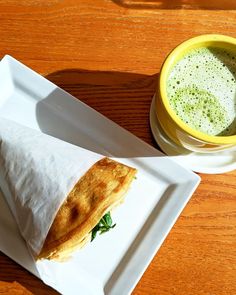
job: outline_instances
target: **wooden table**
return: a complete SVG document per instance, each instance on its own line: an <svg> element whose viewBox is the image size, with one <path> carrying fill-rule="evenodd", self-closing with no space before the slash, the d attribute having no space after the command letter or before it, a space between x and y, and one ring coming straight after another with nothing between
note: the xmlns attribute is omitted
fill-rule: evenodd
<svg viewBox="0 0 236 295"><path fill-rule="evenodd" d="M70 0L66 1L54 0L49 1L39 0L6 0L0 2L0 57L9 54L43 75L120 125L150 144L158 148L152 136L149 125L149 110L152 97L155 91L156 80L163 60L171 49L184 40L193 36L206 33L221 33L236 37L236 11L222 10L194 10L180 9L181 1L175 1L177 8L169 7L164 0L161 6L156 1L151 2L108 0ZM202 295L236 295L236 171L220 175L201 175L202 179L201 183L162 246L133 292L136 295ZM0 253L0 280L9 281L16 280L36 294L58 294L4 255Z"/></svg>

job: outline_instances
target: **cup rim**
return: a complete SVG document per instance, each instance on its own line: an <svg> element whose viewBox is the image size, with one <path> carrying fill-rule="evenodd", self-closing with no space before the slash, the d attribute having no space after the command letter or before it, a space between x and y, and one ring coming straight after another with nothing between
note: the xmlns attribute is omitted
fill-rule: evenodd
<svg viewBox="0 0 236 295"><path fill-rule="evenodd" d="M207 142L211 144L233 145L236 144L236 135L223 136L219 136L209 135L202 132L194 129L190 127L178 117L170 105L166 89L166 83L169 71L171 67L172 67L177 56L181 55L181 52L194 45L199 44L206 42L222 42L230 44L236 46L236 38L224 35L216 34L208 34L204 35L200 35L189 39L184 41L172 50L167 57L164 62L161 69L159 79L159 88L160 98L167 112L174 122L184 131L191 136L201 141Z"/></svg>

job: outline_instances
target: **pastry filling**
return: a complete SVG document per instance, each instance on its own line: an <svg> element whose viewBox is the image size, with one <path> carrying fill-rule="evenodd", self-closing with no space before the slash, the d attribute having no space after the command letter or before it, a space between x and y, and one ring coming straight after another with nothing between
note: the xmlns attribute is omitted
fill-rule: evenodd
<svg viewBox="0 0 236 295"><path fill-rule="evenodd" d="M91 236L91 243L94 240L98 232L101 234L108 232L108 231L116 226L116 224L113 224L113 223L110 212L108 212L102 217L97 225L92 229Z"/></svg>

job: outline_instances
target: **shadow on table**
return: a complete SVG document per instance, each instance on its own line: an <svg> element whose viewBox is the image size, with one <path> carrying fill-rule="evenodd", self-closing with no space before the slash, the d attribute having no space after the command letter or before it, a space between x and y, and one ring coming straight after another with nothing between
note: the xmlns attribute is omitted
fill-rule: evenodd
<svg viewBox="0 0 236 295"><path fill-rule="evenodd" d="M118 5L126 8L135 9L195 9L218 10L232 10L236 9L236 1L234 0L217 0L213 1L197 0L111 0Z"/></svg>
<svg viewBox="0 0 236 295"><path fill-rule="evenodd" d="M150 76L141 74L99 71L92 71L77 69L66 69L46 75L46 78L67 92L80 100L108 118L146 142L157 147L150 130L149 121L149 114L151 102L156 88L158 74ZM37 119L41 130L46 133L70 142L74 144L79 144L75 140L82 142L82 147L86 148L93 146L95 142L101 142L101 146L106 146L106 135L103 139L97 137L95 141L93 137L98 135L94 134L90 127L99 122L95 112L92 119L87 107L81 104L79 110L74 110L72 106L65 105L65 93L57 87L49 96L37 103L36 110ZM117 151L116 153L122 156L122 150L118 150L117 140L121 139L122 134L117 135L115 134L107 134L107 139L114 137L114 142L112 147ZM63 114L63 106L65 110L69 106L70 116L75 116L69 122L67 114L63 118L68 124L63 124L61 117ZM106 126L96 126L100 133L107 130ZM82 126L73 126L73 122L79 118ZM98 151L94 145L93 151L102 153L103 151ZM64 139L60 134L65 134ZM80 138L78 138L78 129L79 133Z"/></svg>
<svg viewBox="0 0 236 295"><path fill-rule="evenodd" d="M60 294L49 286L45 285L41 280L29 272L21 266L1 252L0 251L0 256L1 266L4 266L5 268L0 275L0 281L10 282L11 283L15 281L19 283L29 291L35 294L57 295ZM3 293L11 295L15 294L26 294L24 293Z"/></svg>

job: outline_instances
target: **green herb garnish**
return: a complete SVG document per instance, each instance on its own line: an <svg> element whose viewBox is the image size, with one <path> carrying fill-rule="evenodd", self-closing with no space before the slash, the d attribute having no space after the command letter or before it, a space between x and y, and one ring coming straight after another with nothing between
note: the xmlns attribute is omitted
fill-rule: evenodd
<svg viewBox="0 0 236 295"><path fill-rule="evenodd" d="M92 242L95 238L98 231L101 235L102 234L108 231L116 226L116 224L111 225L113 224L112 219L110 213L110 211L103 216L99 222L92 230L91 240Z"/></svg>

